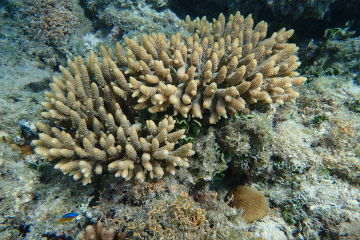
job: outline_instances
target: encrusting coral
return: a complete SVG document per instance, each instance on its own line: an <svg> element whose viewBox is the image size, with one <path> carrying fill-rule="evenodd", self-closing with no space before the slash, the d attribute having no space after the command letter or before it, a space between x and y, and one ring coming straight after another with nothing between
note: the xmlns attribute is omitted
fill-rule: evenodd
<svg viewBox="0 0 360 240"><path fill-rule="evenodd" d="M126 98L120 87L127 88L123 75L109 56L104 54L101 65L94 54L91 54L86 64L82 58L78 57L73 61L69 60L70 71L61 66L62 76L55 78L50 85L51 91L46 93L47 101L42 103L47 110L41 114L53 123L46 124L39 121L36 125L40 131L40 139L32 141L36 147L35 152L49 160L62 159L54 166L64 173L72 175L74 179L81 179L84 184L90 183L93 173L102 174L103 168L107 166L110 171L116 171L115 176L120 176L128 180L134 177L140 181L144 181L146 176L161 178L165 170L171 174L175 174L175 166L189 167L188 158L194 154L191 143L176 147L178 140L184 137L185 129L174 131L175 121L171 116L166 116L157 124L151 120L147 120L144 127L139 123L131 123L119 105L127 106L121 98ZM127 111L128 116L134 116L130 107Z"/></svg>
<svg viewBox="0 0 360 240"><path fill-rule="evenodd" d="M234 15L230 15L228 22L221 13L217 19L210 23L204 18L191 21L189 17L182 23L193 35L184 38L180 33L173 35L168 40L163 34L142 35L141 40L135 39L125 39L126 51L123 50L119 43L116 47L116 52L118 56L118 65L126 68L125 74L131 90L131 96L137 99L136 109L147 109L153 113L166 111L171 105L176 113L180 113L185 118L190 112L193 117L202 118L205 113L204 109L210 110L209 122L214 125L221 117L225 118L230 114L234 114L239 111L248 111L248 106L260 101L266 104L275 103L280 104L300 96L292 87L303 83L307 79L294 72L300 64L296 55L298 49L295 44L285 43L293 35L293 30L282 29L266 39L267 25L263 20L253 28L254 23L251 15L245 18L238 12Z"/></svg>
<svg viewBox="0 0 360 240"><path fill-rule="evenodd" d="M260 192L252 187L246 186L239 186L229 191L226 197L231 207L241 208L244 212L243 217L245 221L249 223L258 220L262 218L266 215L269 210L269 206L268 201L264 195Z"/></svg>

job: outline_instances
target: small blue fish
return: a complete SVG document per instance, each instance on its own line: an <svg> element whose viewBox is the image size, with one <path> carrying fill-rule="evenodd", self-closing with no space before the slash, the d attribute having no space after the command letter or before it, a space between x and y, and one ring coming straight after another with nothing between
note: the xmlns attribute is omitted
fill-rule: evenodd
<svg viewBox="0 0 360 240"><path fill-rule="evenodd" d="M71 221L79 215L79 213L73 212L74 213L70 213L63 215L63 217L57 221L59 222L57 223L63 223Z"/></svg>

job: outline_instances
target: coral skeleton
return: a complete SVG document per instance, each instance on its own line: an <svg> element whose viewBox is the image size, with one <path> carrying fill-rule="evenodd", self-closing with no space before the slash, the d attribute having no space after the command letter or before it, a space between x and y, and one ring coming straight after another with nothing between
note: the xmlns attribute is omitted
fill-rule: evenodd
<svg viewBox="0 0 360 240"><path fill-rule="evenodd" d="M181 146L176 145L181 138L185 137L185 129L174 131L175 121L171 116L166 116L157 124L151 120L147 120L145 125L138 122L131 123L120 105L127 107L125 102L126 96L122 89L129 88L122 73L108 55L104 54L101 65L95 55L91 53L87 63L80 57L68 61L70 71L61 66L62 76L56 77L50 85L52 91L46 92L47 100L41 104L48 110L42 113L49 123L37 122L37 126L40 131L39 140L32 141L36 147L35 151L49 161L61 159L54 167L66 174L72 175L75 180L81 179L84 184L90 183L94 172L101 175L107 165L109 171L114 171L117 177L122 177L128 180L134 178L139 181L144 181L147 175L151 178L161 178L165 171L174 175L177 167L189 167L188 158L195 153L192 149L192 144L188 143ZM132 108L128 108L127 116L133 116Z"/></svg>
<svg viewBox="0 0 360 240"><path fill-rule="evenodd" d="M188 16L182 24L192 35L185 37L178 33L168 38L161 34L142 35L140 39L125 39L125 48L119 44L116 45L117 62L118 66L126 69L122 79L125 92L130 87L131 96L137 100L136 109L148 109L151 113L164 112L171 106L174 110L174 114L180 114L186 118L190 112L193 117L202 119L206 115L209 119L209 124L215 124L221 117L225 118L240 111L249 112L249 106L257 102L267 104L276 103L280 104L300 96L292 87L303 83L306 79L294 71L301 65L296 54L298 48L295 44L285 43L295 31L282 29L266 39L267 29L267 22L261 21L254 27L254 22L251 15L245 18L239 12L230 16L227 22L222 14L210 24L205 18L192 20ZM129 82L129 86L124 83Z"/></svg>

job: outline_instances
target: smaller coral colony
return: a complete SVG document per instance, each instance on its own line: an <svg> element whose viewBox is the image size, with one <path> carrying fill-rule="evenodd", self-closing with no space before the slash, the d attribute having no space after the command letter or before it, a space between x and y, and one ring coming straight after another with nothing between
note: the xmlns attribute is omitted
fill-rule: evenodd
<svg viewBox="0 0 360 240"><path fill-rule="evenodd" d="M50 85L51 91L45 93L48 100L42 103L46 110L42 114L46 121L37 123L37 127L41 131L39 140L33 140L37 153L48 160L59 160L54 166L84 184L90 183L94 174L102 174L106 169L127 180L134 179L142 182L149 178L160 178L166 173L175 174L177 168L191 166L190 158L194 153L191 143L181 144L181 139L185 137L185 129L176 129L174 115L188 116L201 119L211 124L217 123L220 118L226 118L237 113L246 113L260 104L282 103L297 98L299 94L291 87L303 84L306 78L302 77L295 71L300 64L296 55L298 48L286 41L293 35L293 30L282 29L266 38L267 30L267 22L261 21L255 27L251 14L245 18L238 12L226 21L223 13L211 23L204 18L192 20L188 17L182 24L189 34L178 33L169 37L162 34L143 35L139 38L125 39L124 44L117 43L114 50L101 47L101 58L92 51L85 61L81 56L67 62L69 69L60 66L63 75L55 78ZM163 113L163 118L158 121L148 120L140 121L146 110L151 113Z"/></svg>

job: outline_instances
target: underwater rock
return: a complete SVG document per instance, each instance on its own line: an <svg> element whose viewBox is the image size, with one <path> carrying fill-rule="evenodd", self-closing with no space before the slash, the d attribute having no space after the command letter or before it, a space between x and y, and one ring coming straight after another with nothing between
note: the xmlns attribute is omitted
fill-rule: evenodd
<svg viewBox="0 0 360 240"><path fill-rule="evenodd" d="M19 31L18 35L22 38L26 39L25 45L21 46L29 51L34 51L37 56L54 54L53 50L55 49L59 52L65 53L71 43L70 41L88 32L92 29L90 21L85 17L84 12L77 1L70 0L58 1L50 0L46 1L42 0L38 1L25 0L25 1L10 0L6 8L8 15L7 19L10 21L7 23L12 25L15 31ZM48 54L43 54L44 52L48 52Z"/></svg>
<svg viewBox="0 0 360 240"><path fill-rule="evenodd" d="M95 26L99 26L99 30L109 33L109 37L116 41L120 39L120 37L127 36L131 37L135 36L139 36L144 33L149 34L157 32L158 33L164 33L168 35L176 33L179 27L180 19L172 12L166 8L167 1L163 0L137 0L133 1L123 0L114 1L93 0L89 1L83 1L82 5Z"/></svg>

